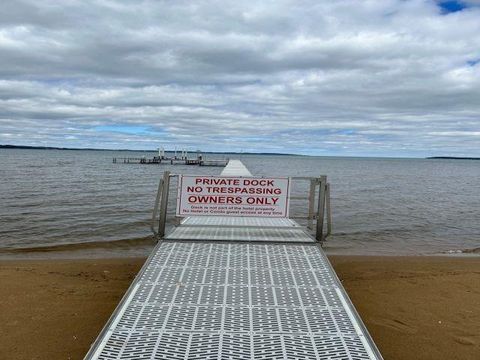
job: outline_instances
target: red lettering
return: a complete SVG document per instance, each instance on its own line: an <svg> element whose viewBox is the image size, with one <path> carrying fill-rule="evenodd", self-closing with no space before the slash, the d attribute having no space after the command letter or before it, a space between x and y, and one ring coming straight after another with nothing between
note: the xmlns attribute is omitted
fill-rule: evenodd
<svg viewBox="0 0 480 360"><path fill-rule="evenodd" d="M203 188L199 186L195 187L191 186L187 186L187 193L198 192L198 193L202 192Z"/></svg>
<svg viewBox="0 0 480 360"><path fill-rule="evenodd" d="M241 197L227 196L208 196L192 195L188 197L188 202L192 204L193 203L208 204L239 204L243 203Z"/></svg>
<svg viewBox="0 0 480 360"><path fill-rule="evenodd" d="M247 203L253 205L276 205L277 201L278 203L279 198L259 197L248 197L246 200Z"/></svg>
<svg viewBox="0 0 480 360"><path fill-rule="evenodd" d="M274 186L274 180L260 179L244 179L243 181L243 185L246 186L260 186L265 187L270 186Z"/></svg>

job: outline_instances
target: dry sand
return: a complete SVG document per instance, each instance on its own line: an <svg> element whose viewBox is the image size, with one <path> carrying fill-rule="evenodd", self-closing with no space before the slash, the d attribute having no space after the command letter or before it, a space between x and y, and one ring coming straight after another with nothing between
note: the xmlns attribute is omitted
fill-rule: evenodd
<svg viewBox="0 0 480 360"><path fill-rule="evenodd" d="M480 258L414 257L354 257L336 256L331 259L347 291L373 337L385 359L480 359ZM0 262L0 359L82 359L142 264L145 259L97 259L93 260L47 260L23 261L13 260Z"/></svg>
<svg viewBox="0 0 480 360"><path fill-rule="evenodd" d="M331 261L350 297L385 359L480 359L480 258L422 257L330 257Z"/></svg>

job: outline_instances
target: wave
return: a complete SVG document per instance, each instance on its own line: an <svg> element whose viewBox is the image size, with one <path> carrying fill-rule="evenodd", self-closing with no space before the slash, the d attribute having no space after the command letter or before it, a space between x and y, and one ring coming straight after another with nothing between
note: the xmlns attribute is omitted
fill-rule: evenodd
<svg viewBox="0 0 480 360"><path fill-rule="evenodd" d="M442 252L445 254L480 254L480 247L476 247L478 248L459 249L453 250L449 250Z"/></svg>
<svg viewBox="0 0 480 360"><path fill-rule="evenodd" d="M66 243L33 247L5 248L0 248L0 253L9 253L13 254L18 253L32 253L55 252L96 249L124 249L142 246L150 246L155 244L156 240L154 236L148 236L146 237L127 239L100 241L96 241L77 243Z"/></svg>

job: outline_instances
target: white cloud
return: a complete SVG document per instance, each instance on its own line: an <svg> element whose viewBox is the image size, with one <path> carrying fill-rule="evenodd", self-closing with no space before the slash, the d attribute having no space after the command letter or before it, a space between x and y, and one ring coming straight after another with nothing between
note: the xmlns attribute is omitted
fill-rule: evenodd
<svg viewBox="0 0 480 360"><path fill-rule="evenodd" d="M254 2L216 1L145 1L36 2L16 0L4 6L0 16L0 143L39 145L155 148L159 144L187 146L209 150L260 150L326 154L419 156L441 154L480 155L479 138L471 135L480 129L480 9L476 7L445 15L434 0L335 1L331 2L306 1ZM136 126L149 129L138 134L96 130L99 125Z"/></svg>

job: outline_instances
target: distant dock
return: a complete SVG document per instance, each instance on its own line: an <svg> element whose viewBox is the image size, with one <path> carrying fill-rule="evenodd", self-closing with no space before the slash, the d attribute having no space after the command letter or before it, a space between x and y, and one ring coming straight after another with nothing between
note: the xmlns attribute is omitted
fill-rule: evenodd
<svg viewBox="0 0 480 360"><path fill-rule="evenodd" d="M204 159L200 156L196 158L179 157L170 157L154 156L153 158L139 157L129 157L113 158L113 163L135 164L158 165L164 164L175 165L186 165L209 166L214 166L225 167L229 160L227 159L208 159L210 160Z"/></svg>

